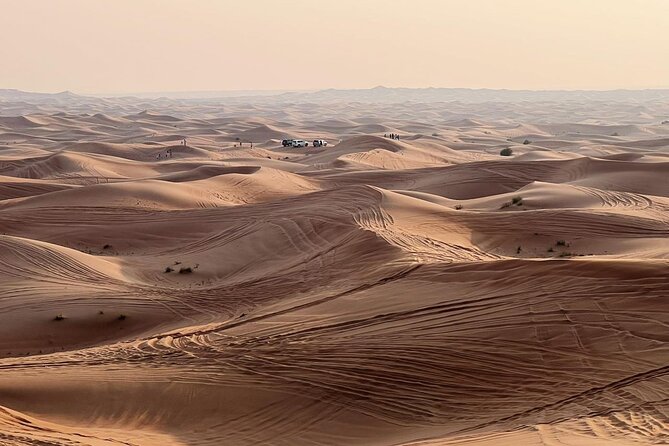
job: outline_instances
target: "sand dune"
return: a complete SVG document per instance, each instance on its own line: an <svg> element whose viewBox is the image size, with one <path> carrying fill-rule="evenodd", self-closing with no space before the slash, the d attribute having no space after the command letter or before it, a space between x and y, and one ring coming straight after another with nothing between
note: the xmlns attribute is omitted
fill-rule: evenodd
<svg viewBox="0 0 669 446"><path fill-rule="evenodd" d="M273 139L279 140L292 137L288 133L276 127L266 124L262 124L257 127L245 130L234 135L242 141L265 141Z"/></svg>
<svg viewBox="0 0 669 446"><path fill-rule="evenodd" d="M145 208L160 210L169 210L211 207L267 201L300 194L318 189L317 182L286 172L264 168L249 167L251 168L227 168L230 172L200 180L188 181L174 181L175 177L168 181L150 180L92 185L86 188L78 188L40 193L32 192L33 197L0 203L0 207L4 206L20 208L61 207L109 207Z"/></svg>
<svg viewBox="0 0 669 446"><path fill-rule="evenodd" d="M4 200L29 196L33 196L56 191L71 189L74 186L53 182L37 180L37 181L22 178L8 177L0 176L0 205L1 206Z"/></svg>
<svg viewBox="0 0 669 446"><path fill-rule="evenodd" d="M314 102L286 102L294 96L215 102L59 97L58 105L32 98L4 102L8 116L0 117L0 367L0 445L286 445L434 446L561 445L657 445L669 443L669 164L664 102L602 102L574 101L375 103L336 101L325 104L305 93ZM283 148L281 138L328 139L328 147ZM401 133L401 141L384 138L383 133ZM502 148L513 148L512 156L500 156Z"/></svg>
<svg viewBox="0 0 669 446"><path fill-rule="evenodd" d="M416 143L410 143L388 139L381 136L357 136L343 141L332 148L318 150L314 152L306 151L305 156L299 160L321 169L327 167L357 169L361 170L376 169L402 170L441 165L472 160L474 156L454 150L444 145L435 144L429 141L423 141Z"/></svg>
<svg viewBox="0 0 669 446"><path fill-rule="evenodd" d="M105 155L137 161L154 161L158 159L180 159L194 157L201 159L217 159L216 154L210 152L205 150L183 145L150 145L146 144L142 145L114 144L108 143L81 143L66 147L66 152L91 153ZM172 151L172 157L169 156L168 151ZM157 158L160 153L161 158Z"/></svg>

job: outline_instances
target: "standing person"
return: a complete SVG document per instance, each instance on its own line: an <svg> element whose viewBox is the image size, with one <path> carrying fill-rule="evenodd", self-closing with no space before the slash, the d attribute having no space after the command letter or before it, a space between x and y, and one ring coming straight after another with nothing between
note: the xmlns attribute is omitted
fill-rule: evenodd
<svg viewBox="0 0 669 446"><path fill-rule="evenodd" d="M251 141L250 143L250 147L252 150L253 146L253 144Z"/></svg>

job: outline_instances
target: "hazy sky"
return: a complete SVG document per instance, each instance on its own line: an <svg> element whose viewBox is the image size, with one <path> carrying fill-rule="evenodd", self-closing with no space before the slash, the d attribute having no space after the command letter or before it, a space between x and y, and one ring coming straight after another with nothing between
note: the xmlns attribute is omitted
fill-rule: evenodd
<svg viewBox="0 0 669 446"><path fill-rule="evenodd" d="M513 89L592 89L669 87L669 0L0 0L0 88L53 92L68 90L83 93L272 89L362 88L375 86L508 88Z"/></svg>

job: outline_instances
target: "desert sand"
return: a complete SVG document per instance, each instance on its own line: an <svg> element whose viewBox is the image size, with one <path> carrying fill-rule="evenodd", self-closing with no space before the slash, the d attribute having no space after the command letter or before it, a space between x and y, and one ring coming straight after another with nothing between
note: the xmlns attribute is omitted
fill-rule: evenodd
<svg viewBox="0 0 669 446"><path fill-rule="evenodd" d="M70 93L40 96L5 90L0 101L0 445L323 445L424 446L560 445L577 446L668 444L669 436L669 133L667 92L566 93L427 91L377 90L191 100L83 97ZM283 138L327 139L328 147L283 148Z"/></svg>

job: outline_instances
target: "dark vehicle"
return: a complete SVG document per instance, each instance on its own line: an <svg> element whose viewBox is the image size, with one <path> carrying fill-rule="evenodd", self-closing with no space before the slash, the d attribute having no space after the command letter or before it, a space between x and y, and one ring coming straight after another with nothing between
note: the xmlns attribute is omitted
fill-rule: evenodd
<svg viewBox="0 0 669 446"><path fill-rule="evenodd" d="M282 140L282 146L284 147L288 147L293 145L293 140L291 139L286 139Z"/></svg>
<svg viewBox="0 0 669 446"><path fill-rule="evenodd" d="M326 147L328 143L324 140L314 140L313 142L313 146L316 147Z"/></svg>

